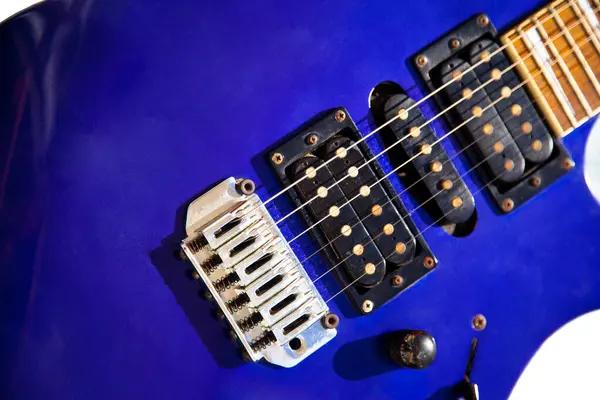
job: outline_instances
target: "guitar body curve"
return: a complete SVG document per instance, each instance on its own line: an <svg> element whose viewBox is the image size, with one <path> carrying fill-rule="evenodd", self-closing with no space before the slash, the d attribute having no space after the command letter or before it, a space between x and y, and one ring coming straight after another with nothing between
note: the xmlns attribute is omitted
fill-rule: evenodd
<svg viewBox="0 0 600 400"><path fill-rule="evenodd" d="M583 169L585 145L591 122L575 130L564 141L576 164L573 170L511 215L500 215L482 192L475 194L478 223L471 235L457 239L435 226L422 234L440 263L431 274L372 315L359 317L342 294L329 304L342 317L335 339L292 370L238 362L233 344L185 274L186 266L171 258L167 246L183 239L184 207L202 191L229 176L253 179L263 201L282 189L267 166L264 151L318 113L339 106L346 108L364 135L369 132L368 97L373 87L386 80L396 81L418 100L427 94L408 60L420 49L475 13L486 12L499 30L539 5L531 0L482 3L471 0L360 3L356 1L300 2L201 2L178 0L151 3L132 0L87 3L79 8L54 1L30 10L2 27L2 37L16 36L14 80L4 91L9 116L2 130L3 152L2 166L6 179L1 208L3 248L0 252L3 293L12 310L3 312L5 362L2 379L8 395L21 398L120 398L143 395L149 398L258 399L285 398L452 398L450 388L462 378L472 337L480 339L472 376L484 398L507 398L524 367L546 337L568 321L600 307L600 275L597 271L600 231L600 207L586 186ZM398 369L389 362L378 336L399 329L424 329L436 337L437 359L425 370ZM36 45L26 46L39 19L48 20ZM470 324L476 314L484 314L488 326L478 333ZM419 211L411 216L421 231L432 222ZM317 274L329 268L322 259L306 267ZM473 193L482 185L471 173L464 178ZM319 288L326 299L340 288L324 283ZM454 161L461 174L470 168L463 156ZM293 249L308 255L308 236ZM280 216L292 206L284 201L274 207ZM456 142L444 140L444 149L456 155ZM410 211L419 205L408 196L401 196ZM438 137L448 130L439 120L434 124ZM300 220L291 220L291 228L304 229ZM379 161L387 172L391 165L383 156Z"/></svg>

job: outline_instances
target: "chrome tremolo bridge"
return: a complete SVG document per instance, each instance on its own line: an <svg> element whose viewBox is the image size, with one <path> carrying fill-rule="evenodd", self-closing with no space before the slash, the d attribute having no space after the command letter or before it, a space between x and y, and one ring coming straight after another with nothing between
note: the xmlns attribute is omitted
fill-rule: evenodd
<svg viewBox="0 0 600 400"><path fill-rule="evenodd" d="M231 326L251 360L256 361L264 358L271 363L291 368L333 338L336 334L337 316L328 313L328 307L259 198L254 192L254 185L251 181L228 178L190 204L187 211L186 230L188 237L182 242L181 247Z"/></svg>

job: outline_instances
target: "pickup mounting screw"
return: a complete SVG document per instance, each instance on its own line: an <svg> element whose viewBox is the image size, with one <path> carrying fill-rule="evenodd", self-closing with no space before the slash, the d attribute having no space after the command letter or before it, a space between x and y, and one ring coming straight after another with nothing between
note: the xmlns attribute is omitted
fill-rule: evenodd
<svg viewBox="0 0 600 400"><path fill-rule="evenodd" d="M426 268L432 268L435 264L435 263L432 257L428 256L426 258L425 256L423 263Z"/></svg>
<svg viewBox="0 0 600 400"><path fill-rule="evenodd" d="M336 329L339 324L339 317L335 314L331 313L327 313L322 319L322 325L327 329Z"/></svg>
<svg viewBox="0 0 600 400"><path fill-rule="evenodd" d="M306 143L309 145L313 145L317 143L318 142L318 138L317 135L311 134L313 135L309 135L306 139Z"/></svg>
<svg viewBox="0 0 600 400"><path fill-rule="evenodd" d="M562 168L566 170L569 170L573 168L575 164L574 163L570 158L565 158L562 162Z"/></svg>
<svg viewBox="0 0 600 400"><path fill-rule="evenodd" d="M399 275L396 275L392 277L392 284L394 287L398 287L402 286L403 282L403 278Z"/></svg>
<svg viewBox="0 0 600 400"><path fill-rule="evenodd" d="M484 27L488 25L489 23L489 18L485 15L480 15L477 19L477 23L482 27Z"/></svg>
<svg viewBox="0 0 600 400"><path fill-rule="evenodd" d="M276 153L272 155L272 159L273 163L277 164L278 165L282 163L284 158L284 156L283 155L279 153Z"/></svg>
<svg viewBox="0 0 600 400"><path fill-rule="evenodd" d="M473 318L472 322L472 326L475 330L480 331L484 330L487 326L487 322L486 317L482 314L478 314Z"/></svg>
<svg viewBox="0 0 600 400"><path fill-rule="evenodd" d="M459 45L461 44L459 40L455 38L455 39L450 40L449 45L451 49L456 49L461 46Z"/></svg>
<svg viewBox="0 0 600 400"><path fill-rule="evenodd" d="M416 57L416 62L417 66L422 67L424 67L428 62L427 58L423 55L420 55Z"/></svg>
<svg viewBox="0 0 600 400"><path fill-rule="evenodd" d="M530 180L529 182L531 186L535 187L539 187L541 183L541 178L538 176L533 176Z"/></svg>
<svg viewBox="0 0 600 400"><path fill-rule="evenodd" d="M502 210L505 212L509 212L513 210L514 208L514 202L512 199L508 198L502 201Z"/></svg>
<svg viewBox="0 0 600 400"><path fill-rule="evenodd" d="M237 192L243 195L250 195L254 193L255 189L255 185L253 181L249 179L242 179L236 186Z"/></svg>
<svg viewBox="0 0 600 400"><path fill-rule="evenodd" d="M365 313L369 313L373 310L374 304L371 300L365 300L362 305L362 311Z"/></svg>
<svg viewBox="0 0 600 400"><path fill-rule="evenodd" d="M344 111L340 110L338 110L335 115L335 118L337 122L342 122L344 121L346 117L346 113Z"/></svg>

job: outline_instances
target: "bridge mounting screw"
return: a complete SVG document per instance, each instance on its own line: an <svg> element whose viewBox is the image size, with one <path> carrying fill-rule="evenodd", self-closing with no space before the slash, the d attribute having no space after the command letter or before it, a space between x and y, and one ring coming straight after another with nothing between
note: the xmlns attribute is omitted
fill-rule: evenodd
<svg viewBox="0 0 600 400"><path fill-rule="evenodd" d="M339 318L336 314L330 313L329 313L322 317L322 325L327 329L336 329L339 324Z"/></svg>
<svg viewBox="0 0 600 400"><path fill-rule="evenodd" d="M455 38L455 39L450 40L449 45L451 49L458 49L456 48L460 47L460 40Z"/></svg>
<svg viewBox="0 0 600 400"><path fill-rule="evenodd" d="M482 27L484 27L488 25L489 23L489 17L488 19L487 15L480 15L477 19L477 23Z"/></svg>
<svg viewBox="0 0 600 400"><path fill-rule="evenodd" d="M485 329L487 325L487 321L486 317L482 314L477 314L474 318L473 316L472 325L473 329L478 330L476 331L481 331Z"/></svg>
<svg viewBox="0 0 600 400"><path fill-rule="evenodd" d="M371 300L365 300L362 304L362 311L365 313L369 313L373 310L374 304Z"/></svg>
<svg viewBox="0 0 600 400"><path fill-rule="evenodd" d="M337 122L343 122L346 118L346 114L344 111L340 110L338 110L335 115L335 118Z"/></svg>
<svg viewBox="0 0 600 400"><path fill-rule="evenodd" d="M502 210L505 212L509 212L513 210L514 208L514 202L512 199L508 198L502 201Z"/></svg>
<svg viewBox="0 0 600 400"><path fill-rule="evenodd" d="M416 62L417 66L422 67L424 67L428 62L427 58L423 55L420 55L416 57Z"/></svg>
<svg viewBox="0 0 600 400"><path fill-rule="evenodd" d="M309 145L313 145L317 143L318 142L318 138L317 135L311 134L313 135L309 135L306 139L306 143Z"/></svg>
<svg viewBox="0 0 600 400"><path fill-rule="evenodd" d="M278 165L282 163L284 159L284 157L283 155L279 153L276 153L272 155L272 159L271 157L273 163Z"/></svg>
<svg viewBox="0 0 600 400"><path fill-rule="evenodd" d="M403 282L403 278L399 275L396 275L392 277L392 284L394 287L398 287L402 286Z"/></svg>

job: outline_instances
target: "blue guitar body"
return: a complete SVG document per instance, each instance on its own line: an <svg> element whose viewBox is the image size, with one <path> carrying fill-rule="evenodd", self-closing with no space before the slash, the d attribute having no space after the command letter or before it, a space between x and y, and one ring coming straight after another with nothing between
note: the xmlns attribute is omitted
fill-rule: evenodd
<svg viewBox="0 0 600 400"><path fill-rule="evenodd" d="M583 158L590 122L569 135L564 142L576 164L574 169L514 213L501 216L482 190L474 195L478 218L474 233L460 239L449 235L418 210L411 216L439 262L437 269L372 315L359 316L343 294L328 304L341 318L336 338L293 369L243 363L208 301L199 297L197 284L185 276L188 266L172 257L172 249L184 236L185 208L200 193L228 176L254 179L263 201L283 188L267 165L264 151L318 113L339 106L346 107L363 135L374 129L369 116L368 94L380 81L396 81L416 100L428 94L409 61L416 52L474 14L484 11L501 31L542 4L529 0L483 3L472 0L413 2L304 1L300 2L202 2L178 0L155 2L134 0L76 3L49 1L2 25L3 58L1 156L4 179L0 212L0 266L2 306L2 387L7 398L84 399L134 398L181 399L453 399L451 387L462 379L472 338L478 337L479 345L472 375L484 399L506 399L525 366L543 341L567 321L600 307L600 275L597 262L600 240L600 208L584 181ZM424 329L436 338L438 355L432 366L423 370L398 369L389 360L379 338L398 329ZM317 249L309 234L293 245L300 259ZM283 196L269 207L276 219L294 207ZM291 218L282 231L289 238L307 227L299 218ZM305 267L313 278L330 266L317 256ZM326 300L342 288L333 281L324 280L318 288ZM470 323L476 314L486 315L487 328L476 332ZM471 173L464 179L474 194L482 185ZM461 155L453 161L462 174L471 166ZM409 212L419 205L405 193L401 197ZM442 141L450 156L458 152L455 141ZM449 130L440 119L434 124L438 137ZM383 148L378 140L368 140L375 154ZM378 159L385 171L392 169L386 156ZM436 111L428 102L423 112L431 117ZM391 181L398 191L402 189L396 176Z"/></svg>

